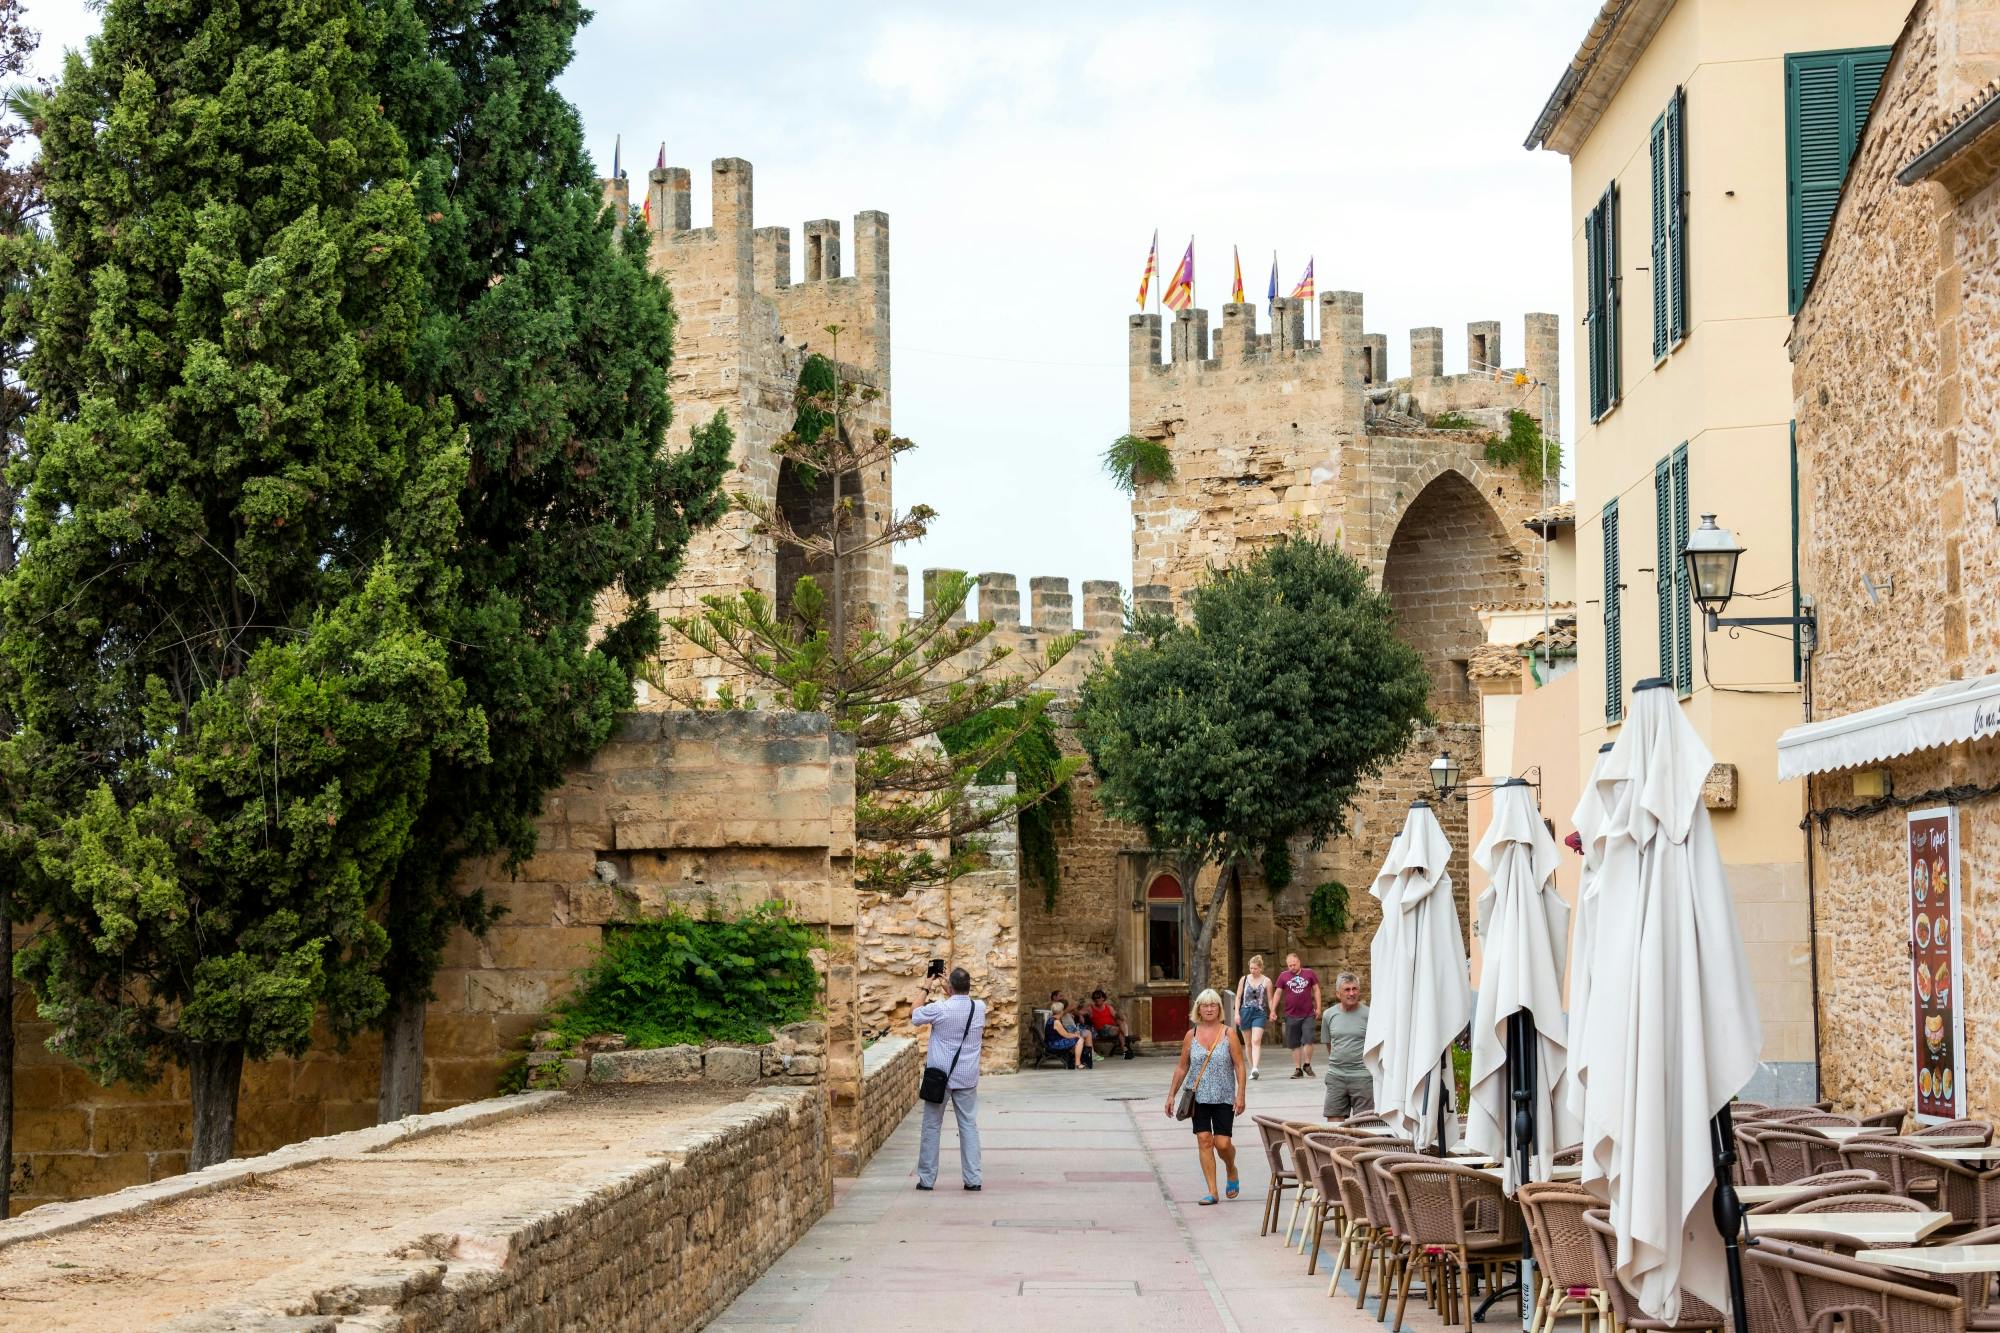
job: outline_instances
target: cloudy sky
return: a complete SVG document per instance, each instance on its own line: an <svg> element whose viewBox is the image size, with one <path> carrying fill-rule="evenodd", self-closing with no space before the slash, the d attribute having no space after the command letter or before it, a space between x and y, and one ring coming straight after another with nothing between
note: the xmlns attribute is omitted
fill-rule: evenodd
<svg viewBox="0 0 2000 1333"><path fill-rule="evenodd" d="M1301 5L1054 4L684 3L679 0L599 0L564 88L582 111L593 154L607 171L615 133L638 177L664 142L668 164L694 167L694 224L708 220L707 162L724 155L752 161L760 226L838 217L849 240L854 212L879 208L891 215L895 421L921 447L898 467L897 499L931 503L942 515L928 540L899 554L902 564L1131 581L1126 501L1102 476L1097 455L1126 425L1125 331L1148 241L1157 226L1166 270L1195 237L1198 303L1216 312L1228 296L1231 246L1241 247L1247 292L1261 300L1275 248L1286 290L1313 256L1320 290L1361 290L1368 329L1389 334L1392 374L1407 373L1409 327L1444 326L1447 371L1463 369L1465 323L1499 318L1508 362L1520 360L1522 313L1550 309L1564 316L1566 422L1575 420L1565 160L1520 145L1599 0L1439 0ZM46 34L45 66L96 26L85 0L30 0L29 20Z"/></svg>

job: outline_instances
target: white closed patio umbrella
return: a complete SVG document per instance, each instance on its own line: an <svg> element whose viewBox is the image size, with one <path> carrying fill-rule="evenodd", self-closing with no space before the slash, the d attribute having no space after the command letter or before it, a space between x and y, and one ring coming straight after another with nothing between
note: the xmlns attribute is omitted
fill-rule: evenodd
<svg viewBox="0 0 2000 1333"><path fill-rule="evenodd" d="M1562 994L1570 912L1554 884L1560 851L1546 828L1530 785L1516 778L1494 790L1492 820L1473 857L1490 879L1478 902L1483 964L1472 1028L1470 1100L1467 1117L1468 1145L1503 1160L1503 1187L1512 1194L1524 1180L1549 1180L1554 1150L1575 1140L1579 1123L1567 1102L1567 1041Z"/></svg>
<svg viewBox="0 0 2000 1333"><path fill-rule="evenodd" d="M1583 861L1579 876L1577 901L1570 952L1567 1031L1572 1035L1569 1053L1570 1076L1564 1083L1565 1100L1577 1124L1581 1126L1587 1080L1587 1051L1580 1037L1587 1024L1589 995L1593 979L1598 905L1597 874L1602 858L1602 842L1598 835L1605 807L1598 783L1613 742L1605 742L1600 748L1571 820L1581 844Z"/></svg>
<svg viewBox="0 0 2000 1333"><path fill-rule="evenodd" d="M1421 1149L1439 1142L1448 1149L1457 1139L1456 1118L1441 1113L1440 1097L1450 1095L1449 1047L1471 1019L1467 959L1449 874L1450 847L1427 801L1414 802L1370 892L1380 901L1384 918L1371 945L1371 995L1363 1058L1373 1078L1377 1113Z"/></svg>
<svg viewBox="0 0 2000 1333"><path fill-rule="evenodd" d="M1761 1026L1724 868L1701 793L1713 756L1683 715L1668 682L1652 679L1636 684L1630 713L1595 782L1604 806L1592 970L1582 1043L1586 1070L1583 1184L1606 1199L1615 1234L1617 1275L1647 1315L1669 1321L1679 1318L1682 1289L1723 1311L1734 1307L1738 1329L1746 1328L1734 1242L1734 1190L1717 1209L1717 1128L1726 1133L1726 1107L1757 1069Z"/></svg>

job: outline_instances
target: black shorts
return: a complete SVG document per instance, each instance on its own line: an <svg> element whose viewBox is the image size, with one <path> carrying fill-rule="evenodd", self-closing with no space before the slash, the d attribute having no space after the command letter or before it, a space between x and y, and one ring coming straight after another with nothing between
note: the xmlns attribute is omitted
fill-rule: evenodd
<svg viewBox="0 0 2000 1333"><path fill-rule="evenodd" d="M1194 1105L1191 1121L1195 1134L1209 1133L1219 1137L1232 1137L1234 1111L1231 1103L1214 1104L1196 1101Z"/></svg>

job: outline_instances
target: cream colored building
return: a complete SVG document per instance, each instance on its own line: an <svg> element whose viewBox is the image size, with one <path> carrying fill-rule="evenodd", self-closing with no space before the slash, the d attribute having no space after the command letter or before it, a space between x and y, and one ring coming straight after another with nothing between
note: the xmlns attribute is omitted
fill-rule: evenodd
<svg viewBox="0 0 2000 1333"><path fill-rule="evenodd" d="M1615 732L1636 680L1667 675L1719 763L1708 792L1758 990L1766 1067L1751 1091L1793 1100L1815 1091L1816 1065L1800 784L1774 779L1775 740L1802 715L1797 656L1790 631L1703 634L1678 553L1701 513L1713 511L1744 547L1732 617L1793 613L1796 536L1788 333L1862 122L1908 0L1607 0L1554 89L1526 144L1570 157L1580 413L1570 441L1575 473L1578 627L1578 760L1580 771Z"/></svg>

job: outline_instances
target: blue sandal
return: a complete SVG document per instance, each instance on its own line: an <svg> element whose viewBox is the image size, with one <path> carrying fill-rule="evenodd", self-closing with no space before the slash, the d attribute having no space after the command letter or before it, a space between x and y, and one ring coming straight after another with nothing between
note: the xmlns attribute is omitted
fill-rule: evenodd
<svg viewBox="0 0 2000 1333"><path fill-rule="evenodd" d="M1212 1194L1203 1194L1198 1200L1199 1206L1212 1206L1218 1203L1217 1198Z"/></svg>
<svg viewBox="0 0 2000 1333"><path fill-rule="evenodd" d="M1231 1179L1226 1182L1226 1197L1233 1200L1239 1196L1240 1184L1238 1180Z"/></svg>

